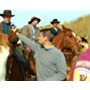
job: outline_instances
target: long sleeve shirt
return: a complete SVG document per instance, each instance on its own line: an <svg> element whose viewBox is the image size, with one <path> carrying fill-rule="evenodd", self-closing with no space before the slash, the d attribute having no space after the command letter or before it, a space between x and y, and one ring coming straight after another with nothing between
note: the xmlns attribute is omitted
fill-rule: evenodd
<svg viewBox="0 0 90 90"><path fill-rule="evenodd" d="M3 22L2 23L2 32L6 34L9 34L10 30L9 32L10 26L10 25Z"/></svg>
<svg viewBox="0 0 90 90"><path fill-rule="evenodd" d="M39 45L39 44L32 41L23 35L18 33L17 35L19 38L20 39L32 49L35 53L34 58L35 56L36 62L36 66L37 80L42 81L46 80L51 81L51 80L54 81L60 80L64 80L66 76L66 63L65 58L62 52L55 47L53 45L51 48L47 49L41 47L41 45Z"/></svg>

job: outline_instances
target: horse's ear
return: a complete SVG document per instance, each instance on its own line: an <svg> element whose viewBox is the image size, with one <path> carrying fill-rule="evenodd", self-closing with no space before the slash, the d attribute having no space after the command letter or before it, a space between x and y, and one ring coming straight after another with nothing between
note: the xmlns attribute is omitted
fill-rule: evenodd
<svg viewBox="0 0 90 90"><path fill-rule="evenodd" d="M63 24L62 27L63 31L67 29Z"/></svg>

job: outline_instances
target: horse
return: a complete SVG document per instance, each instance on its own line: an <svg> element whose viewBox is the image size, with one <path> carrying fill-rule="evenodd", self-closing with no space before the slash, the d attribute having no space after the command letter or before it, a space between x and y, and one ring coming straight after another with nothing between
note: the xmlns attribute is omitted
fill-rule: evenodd
<svg viewBox="0 0 90 90"><path fill-rule="evenodd" d="M56 38L54 38L52 43L59 49L63 52L66 58L67 70L67 80L69 80L69 77L70 69L72 65L74 56L78 55L80 51L81 50L79 50L81 46L76 37L74 32L69 28L66 28L63 24L62 29L63 29L62 32L61 32L56 36L54 37Z"/></svg>
<svg viewBox="0 0 90 90"><path fill-rule="evenodd" d="M0 33L0 81L4 81L5 79L6 73L6 69L5 65L6 67L6 62L8 57L10 53L9 52L10 49L8 45L6 44L8 40L7 37L7 36L6 34L3 38L3 34ZM3 42L4 39L5 42Z"/></svg>
<svg viewBox="0 0 90 90"><path fill-rule="evenodd" d="M0 59L1 57L0 62L0 80L7 81L23 81L24 79L24 72L20 65L17 61L13 56L14 49L15 51L14 45L11 44L9 38L9 36L1 32L0 33Z"/></svg>
<svg viewBox="0 0 90 90"><path fill-rule="evenodd" d="M7 68L9 68L7 73L7 75L8 73L7 78L9 78L9 80L16 80L14 81L18 80L20 81L23 80L24 81L31 80L29 81L36 80L36 76L35 78L36 75L35 62L34 56L33 58L32 52L30 53L28 59L26 59L26 58L23 51L21 51L22 55L22 56L24 59L26 63L26 65L24 65L26 68L27 69L23 68L23 66L19 64L23 62L20 61L19 63L18 60L16 60L14 59L18 59L13 57L13 53L12 54L12 56L10 55L7 65ZM15 51L16 46L14 45L17 43L16 36L16 32L20 32L19 29L14 29L12 34L8 37L9 41L9 42L13 42L15 44L11 46L11 48L12 52ZM18 75L15 75L15 73L18 73ZM10 60L11 59L12 59L14 60ZM10 71L10 75L9 73Z"/></svg>

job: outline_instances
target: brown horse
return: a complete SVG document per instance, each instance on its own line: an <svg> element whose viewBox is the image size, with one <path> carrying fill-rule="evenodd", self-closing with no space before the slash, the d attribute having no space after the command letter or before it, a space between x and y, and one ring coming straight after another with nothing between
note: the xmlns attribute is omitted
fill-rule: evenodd
<svg viewBox="0 0 90 90"><path fill-rule="evenodd" d="M23 53L22 58L23 56L24 60L26 59L25 63L26 62L28 63L26 64L27 70L23 70L22 66L21 68L20 65L20 61L19 63L17 59L16 61L14 57L10 55L8 59L7 66L7 71L8 69L7 74L7 80L16 80L14 81L18 80L20 81L21 80L26 80L24 81L29 80L36 80L35 74L36 74L35 66L35 62L34 58L32 54L32 51L29 55L27 60L22 50L22 55ZM9 42L11 42L15 41L15 43L18 42L14 39L16 39L16 32L19 32L19 30L17 29L14 31L13 32L9 37ZM13 56L13 51L15 50L16 46L15 45L11 45L11 51ZM14 74L17 73L17 75ZM10 75L9 73L10 71ZM33 79L32 77L33 75ZM13 60L10 60L11 59Z"/></svg>
<svg viewBox="0 0 90 90"><path fill-rule="evenodd" d="M63 51L64 55L66 56L67 70L69 73L70 71L70 69L73 61L72 60L75 55L78 55L80 47L80 45L74 34L71 29L67 28L64 26L62 26L63 30L63 31L56 36L53 41L53 44L62 51Z"/></svg>
<svg viewBox="0 0 90 90"><path fill-rule="evenodd" d="M17 61L18 60L15 60L14 56L13 58L13 53L15 49L13 45L11 44L8 38L9 38L9 36L0 32L0 59L1 57L0 62L0 80L4 80L15 81L20 81L24 80L24 74L23 70L20 65Z"/></svg>

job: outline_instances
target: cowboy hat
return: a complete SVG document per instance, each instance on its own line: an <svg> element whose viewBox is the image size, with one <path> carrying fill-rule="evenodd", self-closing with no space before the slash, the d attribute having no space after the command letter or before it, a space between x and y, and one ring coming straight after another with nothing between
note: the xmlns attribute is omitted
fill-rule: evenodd
<svg viewBox="0 0 90 90"><path fill-rule="evenodd" d="M12 15L12 14L11 10L4 10L2 15L1 13L0 16L5 17L5 16L8 17L12 17L16 15Z"/></svg>
<svg viewBox="0 0 90 90"><path fill-rule="evenodd" d="M38 22L38 24L41 20L41 19L36 17L32 17L30 21L27 23L30 24L34 21L37 20Z"/></svg>
<svg viewBox="0 0 90 90"><path fill-rule="evenodd" d="M57 20L59 19L54 19L49 23L53 24L55 23L59 23L61 22Z"/></svg>

